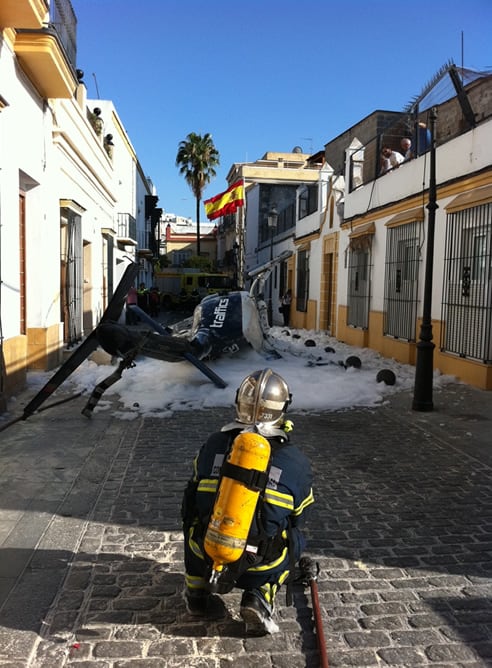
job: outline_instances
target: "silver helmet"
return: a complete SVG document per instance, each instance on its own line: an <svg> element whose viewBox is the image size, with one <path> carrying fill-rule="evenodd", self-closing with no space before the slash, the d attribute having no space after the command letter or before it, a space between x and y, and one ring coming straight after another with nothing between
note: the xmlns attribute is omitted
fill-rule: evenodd
<svg viewBox="0 0 492 668"><path fill-rule="evenodd" d="M291 397L288 386L284 379L270 368L266 368L252 373L243 380L236 394L236 408L238 421L245 424L262 424L274 427L281 424L285 412L291 401Z"/></svg>

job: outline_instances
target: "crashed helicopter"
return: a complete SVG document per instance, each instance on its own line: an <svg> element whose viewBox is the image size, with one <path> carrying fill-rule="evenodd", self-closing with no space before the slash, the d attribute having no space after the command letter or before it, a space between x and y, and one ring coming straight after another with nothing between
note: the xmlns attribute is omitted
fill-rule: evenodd
<svg viewBox="0 0 492 668"><path fill-rule="evenodd" d="M135 366L135 359L140 355L168 362L181 362L186 360L195 366L218 387L225 388L227 383L209 367L204 360L216 358L224 354L232 354L247 346L268 357L281 357L273 345L270 337L266 305L263 298L263 287L274 266L292 256L292 251L287 251L249 273L252 283L249 292L241 290L224 294L209 295L202 300L195 309L192 317L172 327L165 327L151 318L137 306L126 306L135 312L143 324L137 326L123 325L118 322L123 309L127 294L138 273L138 265L134 263L128 265L112 298L98 325L26 406L20 419L28 419L99 345L109 354L120 361L115 371L95 387L82 412L88 418L105 390L120 379L124 370Z"/></svg>

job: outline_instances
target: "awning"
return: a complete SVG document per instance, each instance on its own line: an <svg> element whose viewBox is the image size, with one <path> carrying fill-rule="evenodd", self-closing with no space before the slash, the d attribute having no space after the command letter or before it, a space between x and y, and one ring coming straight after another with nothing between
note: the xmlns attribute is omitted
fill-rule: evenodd
<svg viewBox="0 0 492 668"><path fill-rule="evenodd" d="M405 224L418 221L419 222L424 221L425 217L424 209L422 206L399 213L388 220L385 224L386 227L394 227Z"/></svg>
<svg viewBox="0 0 492 668"><path fill-rule="evenodd" d="M352 239L356 238L375 234L375 225L375 222L365 223L353 229L353 231L349 234L349 238Z"/></svg>
<svg viewBox="0 0 492 668"><path fill-rule="evenodd" d="M375 234L375 222L370 222L357 226L349 235L349 246L352 251L360 251L368 249L371 247L373 235Z"/></svg>
<svg viewBox="0 0 492 668"><path fill-rule="evenodd" d="M492 202L492 184L484 187L476 189L460 194L455 198L445 207L444 207L447 213L452 213L469 208Z"/></svg>
<svg viewBox="0 0 492 668"><path fill-rule="evenodd" d="M59 204L60 208L65 208L69 209L79 215L83 215L86 211L84 207L78 204L75 200L69 199L60 199Z"/></svg>

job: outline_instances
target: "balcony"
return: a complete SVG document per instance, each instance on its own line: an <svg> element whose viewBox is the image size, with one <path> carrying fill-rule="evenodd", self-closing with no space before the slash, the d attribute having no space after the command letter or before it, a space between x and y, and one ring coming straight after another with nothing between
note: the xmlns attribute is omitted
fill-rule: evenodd
<svg viewBox="0 0 492 668"><path fill-rule="evenodd" d="M492 116L492 105L491 101L492 79L489 73L467 69L458 68L452 63L442 69L425 89L421 95L412 102L404 112L388 112L387 123L383 117L378 125L377 134L361 143L357 139L358 130L357 125L350 145L349 186L350 192L375 181L380 177L387 178L382 171L381 148L387 146L403 155L407 149L402 149L401 139L410 139L411 145L405 162L425 155L430 150L431 142L430 134L427 127L430 110L435 106L439 119L436 128L435 142L437 147L464 134Z"/></svg>
<svg viewBox="0 0 492 668"><path fill-rule="evenodd" d="M48 28L37 31L22 30L17 32L14 48L20 64L41 96L45 98L69 98L73 96L78 82L75 72L67 61L57 35Z"/></svg>
<svg viewBox="0 0 492 668"><path fill-rule="evenodd" d="M16 31L14 49L20 65L26 73L41 96L45 98L70 98L74 94L78 81L75 69L76 57L76 18L69 0L51 0L49 8L49 19L46 15L47 11L45 0L35 0L44 7L41 28L38 24L33 27L18 23L13 25ZM34 0L7 0L7 6L14 2L21 7L34 4ZM3 4L1 4L0 17L3 11Z"/></svg>
<svg viewBox="0 0 492 668"><path fill-rule="evenodd" d="M138 232L138 245L137 256L147 259L151 259L154 255L152 248L153 247L151 233L148 231L142 231L144 230Z"/></svg>
<svg viewBox="0 0 492 668"><path fill-rule="evenodd" d="M128 213L118 213L118 225L117 242L123 245L128 245L137 246L136 219Z"/></svg>
<svg viewBox="0 0 492 668"><path fill-rule="evenodd" d="M45 21L48 8L46 0L2 0L0 3L0 28L28 29L40 29Z"/></svg>
<svg viewBox="0 0 492 668"><path fill-rule="evenodd" d="M153 257L153 253L150 249L146 248L138 248L137 253L138 257L141 258L149 260Z"/></svg>

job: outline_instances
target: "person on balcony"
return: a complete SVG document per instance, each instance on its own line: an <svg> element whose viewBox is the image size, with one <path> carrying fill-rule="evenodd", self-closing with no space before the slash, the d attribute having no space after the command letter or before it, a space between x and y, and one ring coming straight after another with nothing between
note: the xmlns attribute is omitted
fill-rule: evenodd
<svg viewBox="0 0 492 668"><path fill-rule="evenodd" d="M381 151L381 166L380 175L384 174L398 167L404 160L404 156L400 153L390 148L389 146L385 145Z"/></svg>
<svg viewBox="0 0 492 668"><path fill-rule="evenodd" d="M400 145L401 151L405 161L415 158L412 146L412 142L410 138L405 137L401 139Z"/></svg>

